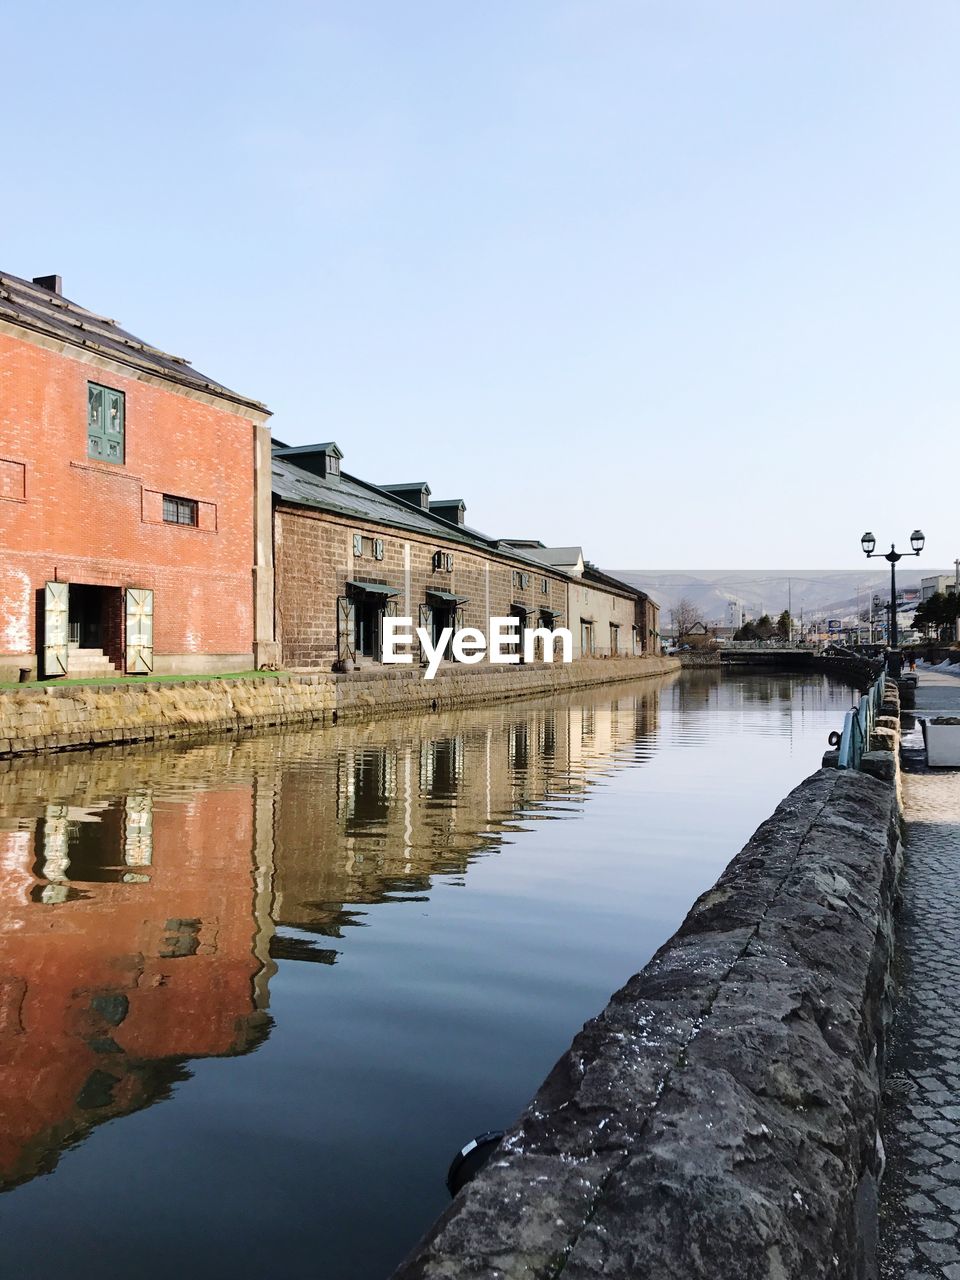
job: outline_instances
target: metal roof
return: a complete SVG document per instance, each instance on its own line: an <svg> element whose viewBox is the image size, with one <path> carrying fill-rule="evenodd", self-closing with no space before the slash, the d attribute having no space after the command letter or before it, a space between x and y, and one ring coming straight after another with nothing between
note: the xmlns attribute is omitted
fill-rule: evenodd
<svg viewBox="0 0 960 1280"><path fill-rule="evenodd" d="M542 568L542 564L522 551L500 546L497 541L465 526L458 525L395 497L381 488L362 481L342 471L338 477L323 478L303 470L287 459L274 454L272 484L274 496L283 502L306 506L367 523L377 523L448 542L458 543L510 561Z"/></svg>
<svg viewBox="0 0 960 1280"><path fill-rule="evenodd" d="M283 456L294 456L298 455L307 456L323 453L333 454L338 458L342 459L344 455L335 441L324 442L316 444L299 446L288 446L275 439L272 442L272 451Z"/></svg>
<svg viewBox="0 0 960 1280"><path fill-rule="evenodd" d="M576 564L582 558L582 548L578 546L564 547L546 547L542 543L531 540L502 540L500 545L521 550L530 558L543 564L556 567L568 564Z"/></svg>
<svg viewBox="0 0 960 1280"><path fill-rule="evenodd" d="M428 587L426 590L426 595L447 603L461 604L469 602L469 597L460 595L447 591Z"/></svg>
<svg viewBox="0 0 960 1280"><path fill-rule="evenodd" d="M384 583L355 579L347 579L346 585L355 589L372 595L393 596L400 594L400 588L396 588Z"/></svg>
<svg viewBox="0 0 960 1280"><path fill-rule="evenodd" d="M53 290L11 275L0 274L0 319L98 354L180 385L201 391L269 413L262 403L239 394L193 369L185 358L170 354L141 340L123 329L114 321L81 307Z"/></svg>

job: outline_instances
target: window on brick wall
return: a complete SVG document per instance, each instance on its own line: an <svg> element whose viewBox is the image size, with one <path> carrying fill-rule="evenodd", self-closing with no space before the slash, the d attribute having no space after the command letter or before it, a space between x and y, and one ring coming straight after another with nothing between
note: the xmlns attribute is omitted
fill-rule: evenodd
<svg viewBox="0 0 960 1280"><path fill-rule="evenodd" d="M123 464L125 456L125 393L94 383L88 383L88 457Z"/></svg>
<svg viewBox="0 0 960 1280"><path fill-rule="evenodd" d="M364 552L364 540L362 534L353 534L353 553L355 557L362 557Z"/></svg>
<svg viewBox="0 0 960 1280"><path fill-rule="evenodd" d="M163 521L169 523L192 526L196 526L198 522L198 505L197 501L164 494L162 502L163 508Z"/></svg>

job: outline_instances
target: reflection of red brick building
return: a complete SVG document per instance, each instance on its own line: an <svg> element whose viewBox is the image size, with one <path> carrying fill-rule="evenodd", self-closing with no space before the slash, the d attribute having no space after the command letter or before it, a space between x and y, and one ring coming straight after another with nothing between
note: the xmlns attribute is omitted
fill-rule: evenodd
<svg viewBox="0 0 960 1280"><path fill-rule="evenodd" d="M134 671L235 670L274 657L268 643L272 627L268 414L262 405L234 393L62 296L57 276L29 282L0 275L0 677L16 679L20 667L57 676L117 668ZM261 459L267 488L258 487Z"/></svg>
<svg viewBox="0 0 960 1280"><path fill-rule="evenodd" d="M22 1181L52 1166L63 1148L95 1124L153 1102L183 1072L182 1059L244 1052L257 1043L269 1024L256 1004L254 980L262 968L254 913L253 826L249 788L199 793L187 802L151 811L148 794L126 797L94 813L47 805L31 830L0 831L0 1187Z"/></svg>

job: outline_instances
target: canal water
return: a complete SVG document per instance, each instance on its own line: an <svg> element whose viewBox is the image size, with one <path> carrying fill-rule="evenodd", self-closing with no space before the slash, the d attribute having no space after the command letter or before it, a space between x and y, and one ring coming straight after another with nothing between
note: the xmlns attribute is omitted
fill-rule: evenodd
<svg viewBox="0 0 960 1280"><path fill-rule="evenodd" d="M200 744L76 754L15 763L0 773L0 1188L0 1266L11 1277L315 1276L320 1280L383 1280L448 1201L443 1177L453 1153L471 1135L511 1124L578 1029L666 938L781 797L815 767L852 697L823 677L703 672L485 709Z"/></svg>

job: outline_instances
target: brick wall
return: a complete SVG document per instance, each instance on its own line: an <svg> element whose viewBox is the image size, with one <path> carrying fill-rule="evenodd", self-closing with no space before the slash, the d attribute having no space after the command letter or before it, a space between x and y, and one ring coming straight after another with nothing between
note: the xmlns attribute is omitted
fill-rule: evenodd
<svg viewBox="0 0 960 1280"><path fill-rule="evenodd" d="M0 331L0 546L0 655L32 655L37 650L37 594L48 579L105 586L153 588L155 595L154 647L157 655L249 654L253 646L253 422L221 401L207 403L113 365L93 364L86 353L60 352ZM90 380L125 393L125 458L122 466L87 457L87 387ZM202 503L200 527L165 524L158 517L158 496L166 492Z"/></svg>

